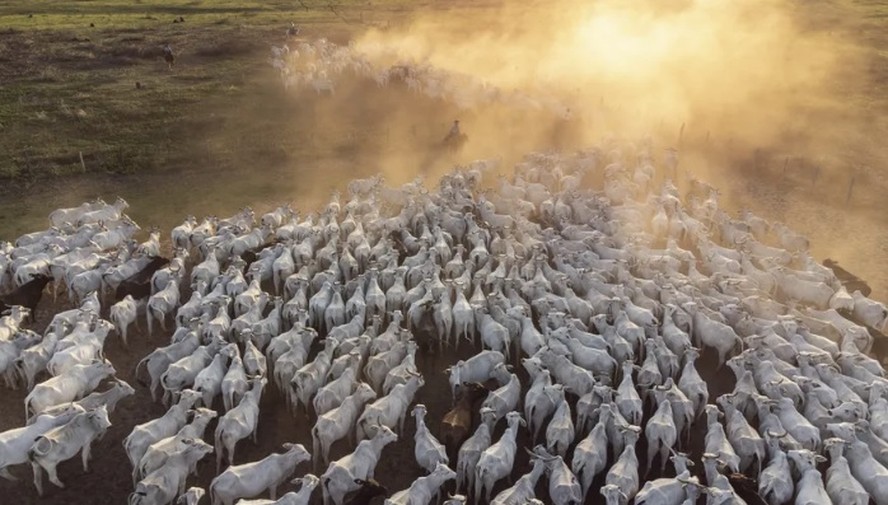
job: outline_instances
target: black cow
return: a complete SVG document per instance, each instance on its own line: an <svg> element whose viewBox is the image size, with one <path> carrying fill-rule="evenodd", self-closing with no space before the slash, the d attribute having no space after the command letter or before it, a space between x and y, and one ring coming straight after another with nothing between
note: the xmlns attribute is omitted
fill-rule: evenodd
<svg viewBox="0 0 888 505"><path fill-rule="evenodd" d="M388 497L388 490L383 486L373 479L369 479L365 480L361 479L355 479L355 482L361 486L350 499L345 502L345 505L369 505L374 498L379 497Z"/></svg>
<svg viewBox="0 0 888 505"><path fill-rule="evenodd" d="M838 262L828 258L823 261L823 265L831 269L838 279L845 287L848 292L860 291L863 296L869 296L871 289L869 285L863 280L839 266Z"/></svg>
<svg viewBox="0 0 888 505"><path fill-rule="evenodd" d="M767 502L760 496L758 489L758 484L756 480L743 474L735 473L730 473L727 477L737 496L744 500L749 505L767 505Z"/></svg>
<svg viewBox="0 0 888 505"><path fill-rule="evenodd" d="M46 285L52 280L51 276L44 274L36 274L31 280L7 294L0 297L0 313L4 312L13 306L17 305L27 307L30 311L30 320L34 321L37 306L41 298Z"/></svg>
<svg viewBox="0 0 888 505"><path fill-rule="evenodd" d="M136 300L148 297L151 293L151 278L155 272L169 263L171 259L158 256L152 258L150 262L140 271L121 282L117 288L115 294L116 301L120 301L128 295L131 295Z"/></svg>
<svg viewBox="0 0 888 505"><path fill-rule="evenodd" d="M260 253L267 248L275 246L280 240L275 239L264 243L254 248L246 250L240 255L240 259L244 261L243 273L248 273L251 264L258 260Z"/></svg>

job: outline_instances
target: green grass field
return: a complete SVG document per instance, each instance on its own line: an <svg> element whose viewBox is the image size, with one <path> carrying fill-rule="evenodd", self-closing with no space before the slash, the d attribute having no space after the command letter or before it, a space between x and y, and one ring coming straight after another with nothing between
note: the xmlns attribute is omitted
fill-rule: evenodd
<svg viewBox="0 0 888 505"><path fill-rule="evenodd" d="M214 122L215 114L239 108L244 100L254 98L255 84L270 72L265 61L271 43L282 44L289 21L299 23L308 37L331 34L346 36L353 30L404 15L404 0L368 3L353 1L319 2L315 0L291 1L135 1L134 0L1 2L0 3L0 180L19 184L51 176L91 172L130 173L152 170L173 169L201 163L201 154L192 141L199 139L203 127ZM162 46L169 43L177 54L177 65L170 71L162 59Z"/></svg>

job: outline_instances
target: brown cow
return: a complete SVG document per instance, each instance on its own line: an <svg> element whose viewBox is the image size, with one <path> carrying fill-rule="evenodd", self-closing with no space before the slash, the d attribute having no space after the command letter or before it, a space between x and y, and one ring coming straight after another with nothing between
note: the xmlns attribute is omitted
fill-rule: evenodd
<svg viewBox="0 0 888 505"><path fill-rule="evenodd" d="M476 409L476 405L486 397L490 390L482 384L475 382L470 383L464 382L454 406L442 419L440 433L442 442L445 446L452 461L456 460L455 456L463 442L473 433L473 414Z"/></svg>

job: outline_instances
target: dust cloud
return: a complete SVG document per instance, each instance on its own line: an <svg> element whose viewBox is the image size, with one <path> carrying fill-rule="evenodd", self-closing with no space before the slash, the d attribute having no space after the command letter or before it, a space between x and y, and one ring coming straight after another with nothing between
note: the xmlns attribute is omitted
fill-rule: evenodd
<svg viewBox="0 0 888 505"><path fill-rule="evenodd" d="M651 137L658 158L673 146L681 152L680 172L710 181L722 190L720 205L730 212L744 206L770 219L781 220L809 236L820 259L830 256L886 287L886 278L869 262L871 252L887 237L849 240L846 230L886 229L886 213L867 202L876 200L879 186L858 178L851 209L848 204L857 166L876 166L887 157L873 141L883 129L880 108L867 105L877 87L865 44L857 34L861 13L831 0L748 0L741 2L707 0L504 1L478 3L458 2L415 12L408 19L349 37L350 50L367 58L375 72L402 65L424 69L441 93L417 92L396 79L381 87L369 79L340 79L334 96L317 96L309 89L298 94L300 124L310 124L317 144L329 147L332 155L351 162L348 178L382 173L390 183L406 182L419 174L434 175L476 158L502 158L505 170L529 151L553 148L574 149L606 144L609 138L634 142ZM454 119L459 119L469 141L457 155L436 150Z"/></svg>
<svg viewBox="0 0 888 505"><path fill-rule="evenodd" d="M358 38L356 47L372 55L397 55L398 60L426 63L455 75L470 75L502 90L517 90L539 97L553 97L570 107L573 120L583 122L581 141L593 141L613 132L628 138L660 133L677 142L679 133L698 140L731 142L732 148L739 151L779 145L782 151L801 152L833 142L836 136L826 122L813 126L810 120L826 116L843 119L845 106L835 92L835 80L859 64L852 45L830 32L804 27L806 2L759 0L728 2L708 0L563 1L504 2L497 8L421 14L404 26L384 31L372 30ZM468 126L487 143L523 146L526 142L500 142L505 124L480 118L482 124ZM524 140L549 138L557 118L521 122Z"/></svg>

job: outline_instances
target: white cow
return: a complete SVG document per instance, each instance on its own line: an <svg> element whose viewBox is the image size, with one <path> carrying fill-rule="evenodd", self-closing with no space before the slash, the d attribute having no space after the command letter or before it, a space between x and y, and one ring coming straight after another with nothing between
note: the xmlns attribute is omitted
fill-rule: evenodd
<svg viewBox="0 0 888 505"><path fill-rule="evenodd" d="M533 466L530 472L520 477L513 486L501 492L491 501L491 505L506 505L520 503L527 505L535 504L539 501L534 498L536 485L546 468L546 464L540 457L533 459ZM466 503L465 498L459 503Z"/></svg>
<svg viewBox="0 0 888 505"><path fill-rule="evenodd" d="M38 437L28 452L34 476L34 482L39 495L43 495L42 471L45 470L51 482L59 487L65 487L57 475L57 465L75 456L78 452L82 452L82 460L84 471L88 471L89 452L92 441L104 434L111 425L107 414L107 410L104 406L92 411L79 413L70 421L66 424L55 428Z"/></svg>
<svg viewBox="0 0 888 505"><path fill-rule="evenodd" d="M483 496L490 502L493 489L497 482L511 473L517 448L516 439L519 425L527 425L518 412L511 412L506 415L508 427L499 440L484 451L480 457L476 469L474 497L476 505Z"/></svg>
<svg viewBox="0 0 888 505"><path fill-rule="evenodd" d="M139 370L143 365L147 368L150 379L150 389L152 396L152 400L156 402L156 392L162 376L167 370L171 364L190 355L200 347L200 339L198 335L195 331L189 331L182 340L176 342L164 347L157 348L144 358L136 365L134 374L137 378L139 374Z"/></svg>
<svg viewBox="0 0 888 505"><path fill-rule="evenodd" d="M176 401L177 397L183 389L193 385L197 375L211 363L215 355L227 344L220 338L214 338L210 344L196 348L191 354L180 359L174 363L170 364L160 377L160 383L164 390L164 403L168 405L168 400Z"/></svg>
<svg viewBox="0 0 888 505"><path fill-rule="evenodd" d="M129 496L128 505L168 505L179 495L185 492L186 481L189 470L196 465L198 461L213 451L212 446L200 440L195 440L182 451L174 454L160 467L152 472L136 484L134 493Z"/></svg>
<svg viewBox="0 0 888 505"><path fill-rule="evenodd" d="M200 398L200 393L187 389L182 392L178 403L174 405L162 416L134 427L132 431L125 439L123 444L130 462L133 468L132 475L134 484L137 480L139 464L149 447L153 444L167 437L175 435L186 423L188 412Z"/></svg>
<svg viewBox="0 0 888 505"><path fill-rule="evenodd" d="M415 418L416 422L416 432L414 436L415 444L415 457L418 464L428 472L431 473L437 469L439 464L447 465L449 461L444 445L437 440L425 424L425 418L427 410L424 404L417 404L413 409L412 414Z"/></svg>
<svg viewBox="0 0 888 505"><path fill-rule="evenodd" d="M66 403L54 406L44 411L41 415L50 414L54 416L59 414L73 407L83 411L93 410L103 406L107 408L109 415L113 413L117 404L122 400L134 394L135 390L125 381L116 378L111 388L101 392L93 392L82 399L75 402ZM32 418L28 420L28 424L32 424L36 418Z"/></svg>
<svg viewBox="0 0 888 505"><path fill-rule="evenodd" d="M381 424L390 428L399 427L399 433L403 432L403 427L408 408L419 388L425 385L422 376L416 375L406 384L397 384L390 394L379 399L367 407L357 421L356 434L358 441L363 440L373 425Z"/></svg>
<svg viewBox="0 0 888 505"><path fill-rule="evenodd" d="M165 288L150 296L146 309L146 318L149 337L153 334L153 320L156 319L161 324L161 328L166 332L166 316L172 314L179 305L179 282L172 278Z"/></svg>
<svg viewBox="0 0 888 505"><path fill-rule="evenodd" d="M427 476L423 476L414 481L408 489L397 492L389 499L385 500L385 505L400 505L427 504L431 502L432 498L440 493L440 487L446 482L455 478L457 474L444 463L438 463L433 471Z"/></svg>
<svg viewBox="0 0 888 505"><path fill-rule="evenodd" d="M146 451L139 463L139 476L143 478L162 466L172 455L185 449L196 440L203 438L208 423L218 415L215 411L204 408L199 408L194 411L194 417L191 422L183 427L173 436L165 438L152 444Z"/></svg>
<svg viewBox="0 0 888 505"><path fill-rule="evenodd" d="M483 402L481 406L493 409L496 413L497 422L504 417L510 412L516 409L521 397L521 385L516 374L507 372L504 363L496 366L494 370L499 372L507 381L500 380L501 383L506 382L503 386L489 393Z"/></svg>
<svg viewBox="0 0 888 505"><path fill-rule="evenodd" d="M239 498L257 496L265 490L270 489L270 498L275 499L277 489L295 470L299 464L310 459L310 455L301 444L284 443L283 447L288 451L281 454L272 454L261 460L236 466L231 466L213 480L210 485L209 490L212 505L232 505Z"/></svg>
<svg viewBox="0 0 888 505"><path fill-rule="evenodd" d="M3 377L5 386L10 389L17 389L17 369L15 365L17 360L21 355L23 350L39 344L44 339L41 335L29 330L24 329L18 331L12 340L4 341L0 341L0 373Z"/></svg>
<svg viewBox="0 0 888 505"><path fill-rule="evenodd" d="M94 331L87 334L81 335L74 339L65 338L58 343L55 353L46 365L47 371L52 375L56 376L61 374L77 365L87 365L103 358L103 351L104 343L113 326L110 322L103 320L98 320Z"/></svg>
<svg viewBox="0 0 888 505"><path fill-rule="evenodd" d="M466 382L478 382L482 383L491 378L496 365L501 363L505 363L505 356L500 352L496 351L484 350L465 361L461 360L454 365L446 369L445 372L449 373L449 381L453 396L456 397L458 386Z"/></svg>
<svg viewBox="0 0 888 505"><path fill-rule="evenodd" d="M474 489L475 468L481 455L491 445L491 439L496 421L496 412L489 408L482 408L480 411L481 422L475 431L462 445L459 449L457 456L457 473L456 488L458 492L462 490L465 482L468 491Z"/></svg>
<svg viewBox="0 0 888 505"><path fill-rule="evenodd" d="M235 355L232 360L226 373L222 381L221 388L223 400L223 405L226 412L238 404L249 389L249 385L242 359L239 355Z"/></svg>
<svg viewBox="0 0 888 505"><path fill-rule="evenodd" d="M205 494L205 489L198 487L190 487L184 494L180 495L176 501L176 505L197 505Z"/></svg>
<svg viewBox="0 0 888 505"><path fill-rule="evenodd" d="M71 224L75 223L86 213L104 208L107 204L100 199L90 202L86 202L76 207L56 209L49 215L49 219L52 225L56 227L61 227L67 224Z"/></svg>
<svg viewBox="0 0 888 505"><path fill-rule="evenodd" d="M332 444L344 438L350 434L359 414L367 402L376 398L376 393L368 383L360 383L354 393L343 400L339 406L319 416L312 430L313 448L313 456L316 464L319 461L325 463L329 462L329 454Z"/></svg>
<svg viewBox="0 0 888 505"><path fill-rule="evenodd" d="M201 393L202 397L201 404L208 408L212 408L214 398L221 393L222 382L226 374L228 365L228 360L238 355L239 352L236 344L232 343L222 348L213 358L212 362L206 367L198 373L194 380L193 389Z"/></svg>
<svg viewBox="0 0 888 505"><path fill-rule="evenodd" d="M288 492L277 500L271 500L261 499L251 500L243 499L238 501L236 505L308 505L311 497L320 480L317 476L311 474L307 474L303 477L292 480L290 484L300 484L299 492Z"/></svg>
<svg viewBox="0 0 888 505"><path fill-rule="evenodd" d="M15 365L19 375L26 381L26 388L30 391L34 387L36 378L39 373L45 370L46 365L52 357L59 340L57 333L51 331L46 334L41 342L33 346L23 350L15 360Z"/></svg>
<svg viewBox="0 0 888 505"><path fill-rule="evenodd" d="M348 368L336 379L328 383L319 389L312 402L315 410L315 415L320 416L342 404L345 398L352 394L357 386L355 368Z"/></svg>
<svg viewBox="0 0 888 505"><path fill-rule="evenodd" d="M345 495L360 488L359 481L372 479L378 461L385 446L398 440L398 436L388 427L376 425L375 434L370 440L361 440L354 452L330 464L326 472L320 477L323 484L324 498L324 505L329 505L331 501L336 505L342 505Z"/></svg>
<svg viewBox="0 0 888 505"><path fill-rule="evenodd" d="M123 300L113 305L110 309L110 318L117 329L123 343L124 347L128 347L127 338L127 331L130 324L136 322L137 318L138 306L132 296L128 294Z"/></svg>
<svg viewBox="0 0 888 505"><path fill-rule="evenodd" d="M28 462L28 452L36 439L51 430L67 423L82 411L76 407L70 406L61 412L52 414L46 413L40 415L28 426L13 429L0 433L0 476L9 480L17 480L9 471L9 467Z"/></svg>
<svg viewBox="0 0 888 505"><path fill-rule="evenodd" d="M881 332L888 331L888 309L885 304L873 300L862 295L859 291L855 291L852 295L854 302L853 316L859 321L872 328Z"/></svg>
<svg viewBox="0 0 888 505"><path fill-rule="evenodd" d="M94 390L103 379L116 373L114 368L109 361L101 361L86 365L76 365L69 370L57 376L51 378L37 385L27 396L24 401L25 411L25 418L29 417L31 413L38 414L52 406L77 400Z"/></svg>
<svg viewBox="0 0 888 505"><path fill-rule="evenodd" d="M234 452L237 442L252 435L253 441L257 443L257 434L259 411L259 403L263 389L267 382L266 378L258 378L252 380L252 387L244 396L239 404L234 408L230 410L219 420L215 432L215 441L217 464L217 472L220 471L224 455L223 450L227 451L228 464L234 464Z"/></svg>

